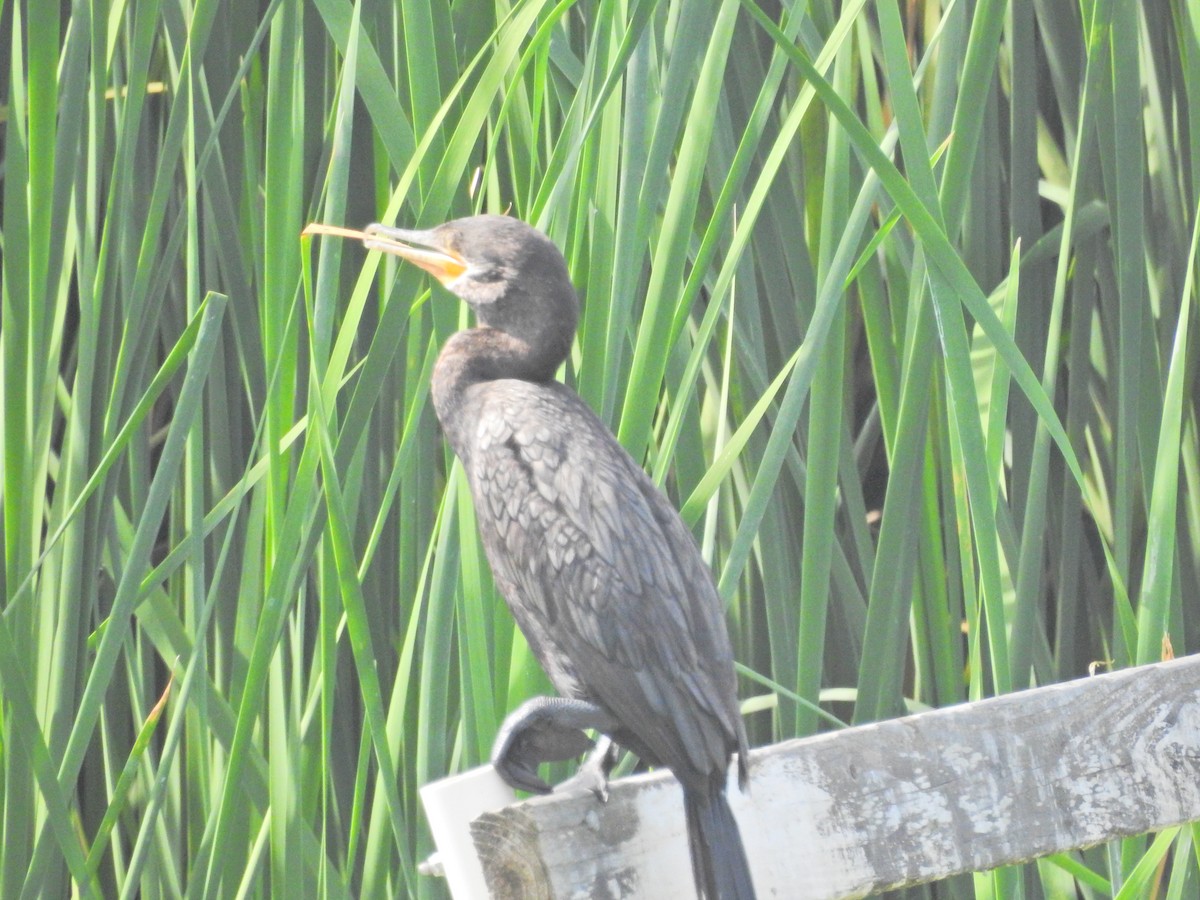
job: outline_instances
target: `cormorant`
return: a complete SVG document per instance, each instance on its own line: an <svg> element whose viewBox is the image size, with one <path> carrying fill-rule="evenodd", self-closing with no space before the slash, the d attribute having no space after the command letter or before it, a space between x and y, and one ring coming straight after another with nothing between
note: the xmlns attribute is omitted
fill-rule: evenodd
<svg viewBox="0 0 1200 900"><path fill-rule="evenodd" d="M508 717L493 749L493 765L511 786L538 793L551 790L536 772L539 762L577 756L592 744L581 729L594 728L649 762L669 767L683 787L692 868L699 892L711 900L755 896L741 838L724 793L731 754L737 752L740 785L747 786L747 740L738 707L731 649L721 600L693 539L674 508L580 397L553 377L572 347L580 306L561 252L545 235L513 217L479 214L420 232L371 224L364 245L394 254L428 271L475 311L479 325L451 336L432 370L432 397L439 421L469 480L482 541L497 584L534 653L561 697L532 699Z"/></svg>

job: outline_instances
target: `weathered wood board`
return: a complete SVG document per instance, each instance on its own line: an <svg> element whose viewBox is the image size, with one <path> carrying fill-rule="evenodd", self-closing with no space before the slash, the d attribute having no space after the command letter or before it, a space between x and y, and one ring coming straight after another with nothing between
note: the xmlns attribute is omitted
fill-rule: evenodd
<svg viewBox="0 0 1200 900"><path fill-rule="evenodd" d="M1198 656L1103 675L754 750L750 794L742 795L731 780L730 792L760 897L843 898L993 867L1200 818L1200 660ZM649 898L690 896L691 883L680 791L668 772L615 781L607 805L587 793L537 798L480 816L471 827L490 893L499 898Z"/></svg>

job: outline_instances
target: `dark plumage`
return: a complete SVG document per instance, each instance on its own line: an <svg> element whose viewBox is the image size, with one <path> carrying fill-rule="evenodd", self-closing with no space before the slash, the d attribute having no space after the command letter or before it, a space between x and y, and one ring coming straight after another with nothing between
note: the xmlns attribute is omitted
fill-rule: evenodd
<svg viewBox="0 0 1200 900"><path fill-rule="evenodd" d="M563 699L534 700L508 718L497 742L494 763L509 783L530 790L550 790L535 772L538 762L577 755L590 744L581 728L597 728L648 761L669 767L683 786L694 874L700 891L708 898L748 898L754 895L741 841L724 794L731 753L738 751L740 784L747 784L746 746L722 604L692 536L668 501L591 410L553 375L570 350L578 318L578 302L561 253L547 237L515 218L476 215L421 232L370 226L367 246L397 254L429 271L474 309L480 326L454 334L443 348L433 372L432 395L439 420L469 479L483 542L495 578L529 644Z"/></svg>

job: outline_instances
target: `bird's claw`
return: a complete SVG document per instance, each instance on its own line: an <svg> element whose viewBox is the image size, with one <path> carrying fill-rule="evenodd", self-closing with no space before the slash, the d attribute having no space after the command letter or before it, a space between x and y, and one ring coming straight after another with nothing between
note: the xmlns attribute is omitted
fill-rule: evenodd
<svg viewBox="0 0 1200 900"><path fill-rule="evenodd" d="M578 789L587 790L594 794L600 802L607 803L609 795L608 788L609 773L616 760L617 745L608 737L602 737L587 758L581 765L575 775L553 788L555 793L563 793Z"/></svg>

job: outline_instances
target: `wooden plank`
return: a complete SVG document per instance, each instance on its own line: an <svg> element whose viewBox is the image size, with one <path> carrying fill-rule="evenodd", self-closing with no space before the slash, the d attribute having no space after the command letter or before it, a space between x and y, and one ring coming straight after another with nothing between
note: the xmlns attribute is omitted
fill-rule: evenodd
<svg viewBox="0 0 1200 900"><path fill-rule="evenodd" d="M508 806L517 801L515 793L490 766L483 766L427 784L419 790L430 831L438 848L437 852L421 866L422 872L444 876L454 898L473 898L486 896L488 892L481 867L470 833L470 823L481 814Z"/></svg>
<svg viewBox="0 0 1200 900"><path fill-rule="evenodd" d="M1021 861L1200 818L1200 656L1112 673L754 750L750 794L742 795L731 779L730 792L760 897L843 898ZM479 817L471 827L489 890L495 898L646 898L690 896L691 882L680 792L667 772L614 781L607 805L580 793L537 798Z"/></svg>

